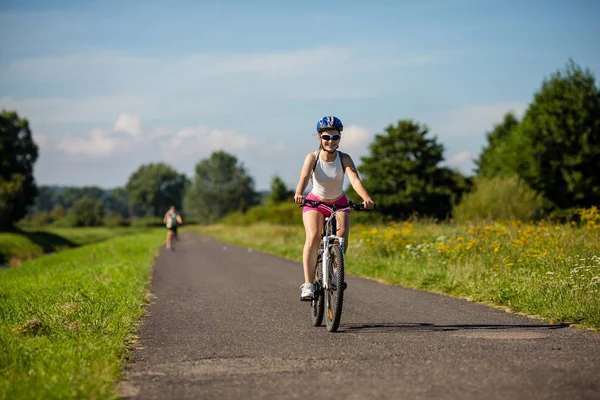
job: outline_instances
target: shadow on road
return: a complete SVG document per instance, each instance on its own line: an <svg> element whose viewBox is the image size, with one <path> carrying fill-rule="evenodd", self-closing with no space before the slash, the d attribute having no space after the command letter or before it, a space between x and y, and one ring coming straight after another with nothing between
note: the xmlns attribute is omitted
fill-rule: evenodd
<svg viewBox="0 0 600 400"><path fill-rule="evenodd" d="M371 332L375 333L390 332L428 331L447 331L470 330L547 330L567 328L571 325L567 323L552 325L541 324L535 325L530 325L520 324L516 325L496 324L467 324L445 325L440 325L425 323L351 323L347 324L341 324L339 332L343 332L350 333L354 332L367 333Z"/></svg>

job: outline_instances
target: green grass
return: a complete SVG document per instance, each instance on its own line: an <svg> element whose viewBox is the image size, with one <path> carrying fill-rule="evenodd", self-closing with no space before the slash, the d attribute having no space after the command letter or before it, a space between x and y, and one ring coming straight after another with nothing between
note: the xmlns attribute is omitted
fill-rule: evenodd
<svg viewBox="0 0 600 400"><path fill-rule="evenodd" d="M16 232L4 232L0 233L0 265L5 264L12 266L16 266L20 264L24 261L38 257L46 253L50 253L59 251L105 240L118 236L144 232L148 229L143 227L119 228L95 227L89 227L87 228L61 228L27 229Z"/></svg>
<svg viewBox="0 0 600 400"><path fill-rule="evenodd" d="M124 236L25 262L18 268L0 270L0 399L116 399L115 384L126 361L126 354L139 320L142 316L151 267L160 245L164 240L163 229L158 229L131 237Z"/></svg>
<svg viewBox="0 0 600 400"><path fill-rule="evenodd" d="M600 330L600 225L592 221L585 228L568 225L506 223L502 224L438 224L422 222L412 223L367 225L353 225L350 235L346 269L349 274L394 284L467 298L475 301L506 308L555 323L567 322ZM300 220L297 226L281 226L265 224L237 227L222 225L198 227L202 233L222 241L285 257L300 262L304 240L304 232Z"/></svg>

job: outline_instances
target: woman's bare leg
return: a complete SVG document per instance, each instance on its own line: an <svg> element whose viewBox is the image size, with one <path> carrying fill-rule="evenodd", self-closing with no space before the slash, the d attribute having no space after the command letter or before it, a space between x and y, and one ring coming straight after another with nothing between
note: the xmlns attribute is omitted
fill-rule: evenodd
<svg viewBox="0 0 600 400"><path fill-rule="evenodd" d="M170 230L167 230L167 248L170 248L172 244L172 230L168 229Z"/></svg>
<svg viewBox="0 0 600 400"><path fill-rule="evenodd" d="M349 243L350 221L350 215L345 212L337 212L337 226L338 230L336 235L344 238L344 253L346 253Z"/></svg>
<svg viewBox="0 0 600 400"><path fill-rule="evenodd" d="M320 237L322 230L324 221L324 217L320 212L311 210L303 213L303 221L306 233L306 238L303 253L303 261L304 277L305 283L312 283L313 281L315 271L314 271L317 259L320 241Z"/></svg>

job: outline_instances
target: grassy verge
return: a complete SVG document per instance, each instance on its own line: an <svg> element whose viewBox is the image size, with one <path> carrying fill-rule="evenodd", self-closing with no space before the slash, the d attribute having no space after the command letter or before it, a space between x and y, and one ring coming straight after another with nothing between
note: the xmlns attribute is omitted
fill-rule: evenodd
<svg viewBox="0 0 600 400"><path fill-rule="evenodd" d="M12 233L0 232L0 265L5 264L12 266L16 266L20 264L24 261L32 259L44 254L59 251L105 240L118 236L143 232L147 230L146 228L117 228L95 227L93 228L59 228L37 229L28 229Z"/></svg>
<svg viewBox="0 0 600 400"><path fill-rule="evenodd" d="M136 325L142 314L152 262L163 239L163 230L155 230L132 237L121 237L29 261L19 268L0 270L0 399L83 399L116 398L114 385L125 362L126 352Z"/></svg>
<svg viewBox="0 0 600 400"><path fill-rule="evenodd" d="M353 226L347 258L347 269L350 274L378 280L391 284L395 284L468 298L474 301L507 307L513 311L533 315L551 322L567 322L600 329L600 225L592 222L583 227L546 224L531 225L516 223L471 225L420 223L403 223ZM237 227L218 225L202 227L200 232L220 240L301 261L304 234L302 226L282 226L263 224L255 224L247 227Z"/></svg>

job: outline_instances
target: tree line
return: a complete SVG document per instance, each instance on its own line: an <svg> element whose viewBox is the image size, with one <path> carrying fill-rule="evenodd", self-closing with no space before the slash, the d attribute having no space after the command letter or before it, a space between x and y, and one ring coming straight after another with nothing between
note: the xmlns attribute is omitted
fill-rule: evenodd
<svg viewBox="0 0 600 400"><path fill-rule="evenodd" d="M494 216L494 210L512 203L514 209L535 208L525 217L542 216L554 212L600 205L600 92L593 73L570 60L566 66L547 77L534 95L521 121L511 111L486 134L486 143L475 162L475 176L465 176L461 172L443 166L445 149L425 124L412 120L401 120L384 128L370 143L368 155L361 158L358 170L377 206L376 213L391 219L402 219L415 215L443 219L459 215L478 217ZM291 200L292 192L277 175L273 178L268 196L255 190L254 180L240 160L225 151L217 151L197 163L191 178L162 162L143 164L131 174L125 186L109 190L93 187L67 187L37 186L33 177L33 167L38 157L38 148L33 139L28 121L12 110L0 113L0 229L8 230L25 217L43 223L58 221L74 226L100 225L108 221L118 224L133 218L160 218L171 204L182 209L186 217L209 223L216 222L229 213L247 210L263 203L268 205ZM349 198L360 200L349 186Z"/></svg>
<svg viewBox="0 0 600 400"><path fill-rule="evenodd" d="M518 176L534 191L542 196L549 208L566 209L578 207L585 208L600 204L600 93L593 74L589 69L583 69L570 60L565 69L557 71L545 80L520 122L513 113L506 113L503 121L495 126L493 130L487 133L487 144L477 161L477 175L483 177L506 176Z"/></svg>

